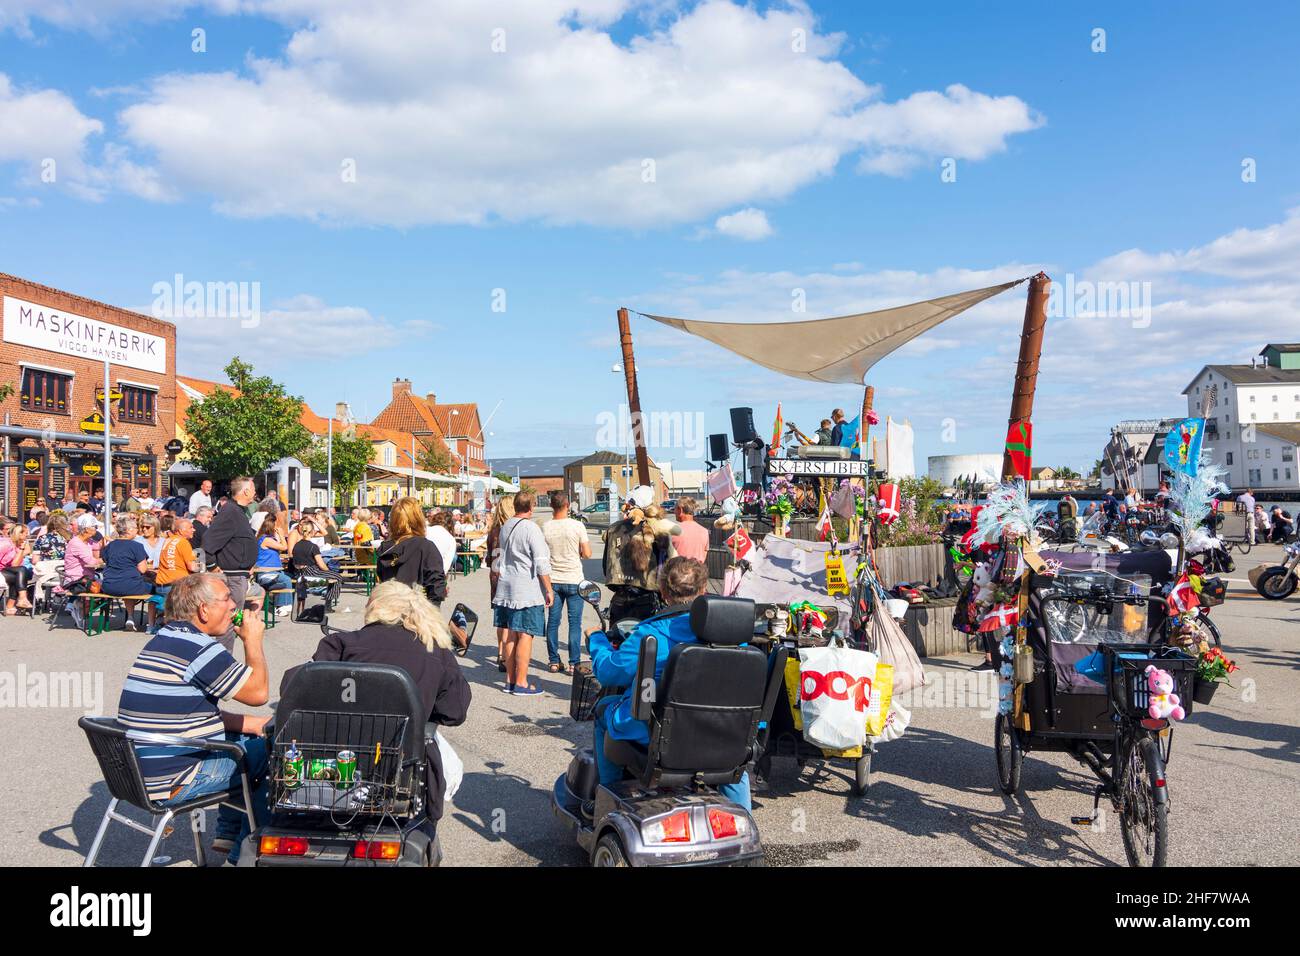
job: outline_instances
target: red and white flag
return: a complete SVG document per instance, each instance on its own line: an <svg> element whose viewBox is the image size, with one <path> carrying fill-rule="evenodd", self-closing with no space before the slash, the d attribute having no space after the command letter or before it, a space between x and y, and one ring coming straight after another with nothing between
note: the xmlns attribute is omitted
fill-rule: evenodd
<svg viewBox="0 0 1300 956"><path fill-rule="evenodd" d="M1199 605L1199 599L1192 586L1188 575L1184 572L1174 584L1167 598L1167 605L1170 611L1175 614L1186 613Z"/></svg>
<svg viewBox="0 0 1300 956"><path fill-rule="evenodd" d="M1018 622L1018 604L1014 602L995 605L980 621L979 632L984 632L1015 626Z"/></svg>
<svg viewBox="0 0 1300 956"><path fill-rule="evenodd" d="M895 483L881 484L878 490L879 520L886 525L892 524L900 515L900 487Z"/></svg>
<svg viewBox="0 0 1300 956"><path fill-rule="evenodd" d="M753 542L742 525L738 525L734 533L729 537L725 541L735 560L742 560L753 548Z"/></svg>
<svg viewBox="0 0 1300 956"><path fill-rule="evenodd" d="M816 529L819 534L819 540L824 541L831 532L832 528L831 515L829 505L823 503L823 507L816 524Z"/></svg>
<svg viewBox="0 0 1300 956"><path fill-rule="evenodd" d="M977 505L972 508L971 515L971 526L969 531L964 534L961 540L961 547L963 551L969 552L978 533L978 516L983 507L982 505Z"/></svg>

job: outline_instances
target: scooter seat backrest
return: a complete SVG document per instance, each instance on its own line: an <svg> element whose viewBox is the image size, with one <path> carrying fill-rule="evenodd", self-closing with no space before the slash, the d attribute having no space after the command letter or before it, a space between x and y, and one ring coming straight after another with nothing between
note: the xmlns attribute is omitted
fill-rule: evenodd
<svg viewBox="0 0 1300 956"><path fill-rule="evenodd" d="M690 606L690 624L692 632L699 641L715 646L737 646L753 640L756 609L754 601L746 598L726 597L711 594L698 596Z"/></svg>
<svg viewBox="0 0 1300 956"><path fill-rule="evenodd" d="M751 759L762 715L768 676L767 655L756 647L722 646L699 644L679 644L670 652L657 692L654 710L651 762L664 773L702 774L708 783L731 775ZM749 626L752 637L752 603Z"/></svg>
<svg viewBox="0 0 1300 956"><path fill-rule="evenodd" d="M401 745L406 757L419 760L424 751L425 713L420 693L413 679L405 669L394 665L358 662L312 661L299 668L285 686L276 711L276 727L290 727L295 712L329 715L329 720L313 719L313 726L324 726L326 736L334 739L314 740L309 743L340 746L355 745L358 732L370 723L365 719L373 715L408 718Z"/></svg>

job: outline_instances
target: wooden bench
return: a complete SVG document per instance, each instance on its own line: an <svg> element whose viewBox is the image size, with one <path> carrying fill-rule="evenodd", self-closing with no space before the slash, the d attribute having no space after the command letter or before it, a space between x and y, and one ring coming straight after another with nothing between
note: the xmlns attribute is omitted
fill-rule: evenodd
<svg viewBox="0 0 1300 956"><path fill-rule="evenodd" d="M370 595L375 585L375 566L370 564L352 564L348 565L340 565L340 572L350 571L354 573L359 581L364 584L367 596Z"/></svg>
<svg viewBox="0 0 1300 956"><path fill-rule="evenodd" d="M110 595L102 593L85 592L75 597L85 602L84 613L84 631L87 636L95 636L111 630L111 616L114 602L121 602L125 613L125 602L129 600L140 602L136 610L139 620L140 630L145 630L144 604L154 598L153 594L135 595Z"/></svg>
<svg viewBox="0 0 1300 956"><path fill-rule="evenodd" d="M262 605L263 617L263 622L266 629L272 629L276 626L277 618L274 596L281 594L294 594L294 589L290 588L266 589L266 597Z"/></svg>

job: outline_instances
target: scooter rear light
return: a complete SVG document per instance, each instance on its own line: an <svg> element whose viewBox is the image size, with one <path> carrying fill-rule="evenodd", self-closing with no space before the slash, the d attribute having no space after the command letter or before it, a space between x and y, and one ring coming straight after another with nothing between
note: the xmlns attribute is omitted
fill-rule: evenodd
<svg viewBox="0 0 1300 956"><path fill-rule="evenodd" d="M643 837L648 844L676 843L691 842L690 816L689 811L679 811L653 821L648 822L643 825Z"/></svg>
<svg viewBox="0 0 1300 956"><path fill-rule="evenodd" d="M1155 782L1155 787L1163 787L1167 784L1164 778L1157 778Z"/></svg>
<svg viewBox="0 0 1300 956"><path fill-rule="evenodd" d="M719 809L714 808L709 810L707 815L710 828L714 839L724 839L738 836L740 831L738 824L744 825L744 821L739 821L735 815Z"/></svg>
<svg viewBox="0 0 1300 956"><path fill-rule="evenodd" d="M277 855L300 856L305 855L309 846L309 842L306 838L267 836L262 836L259 843L259 855Z"/></svg>
<svg viewBox="0 0 1300 956"><path fill-rule="evenodd" d="M360 859L383 860L395 860L399 858L401 845L399 841L375 841L357 840L353 849L353 858Z"/></svg>

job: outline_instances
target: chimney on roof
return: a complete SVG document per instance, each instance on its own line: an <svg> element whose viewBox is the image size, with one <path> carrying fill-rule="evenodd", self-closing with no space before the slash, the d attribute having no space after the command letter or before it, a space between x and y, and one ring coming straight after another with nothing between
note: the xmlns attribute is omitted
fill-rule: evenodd
<svg viewBox="0 0 1300 956"><path fill-rule="evenodd" d="M411 384L409 379L405 379L397 378L392 385L392 396L395 400L401 394L411 392Z"/></svg>
<svg viewBox="0 0 1300 956"><path fill-rule="evenodd" d="M436 405L436 394L431 392L426 394L426 399L429 405Z"/></svg>
<svg viewBox="0 0 1300 956"><path fill-rule="evenodd" d="M352 423L352 417L349 405L345 402L337 402L335 408L334 417L345 426Z"/></svg>
<svg viewBox="0 0 1300 956"><path fill-rule="evenodd" d="M1257 367L1257 358L1252 356L1251 361L1251 368L1254 369Z"/></svg>

